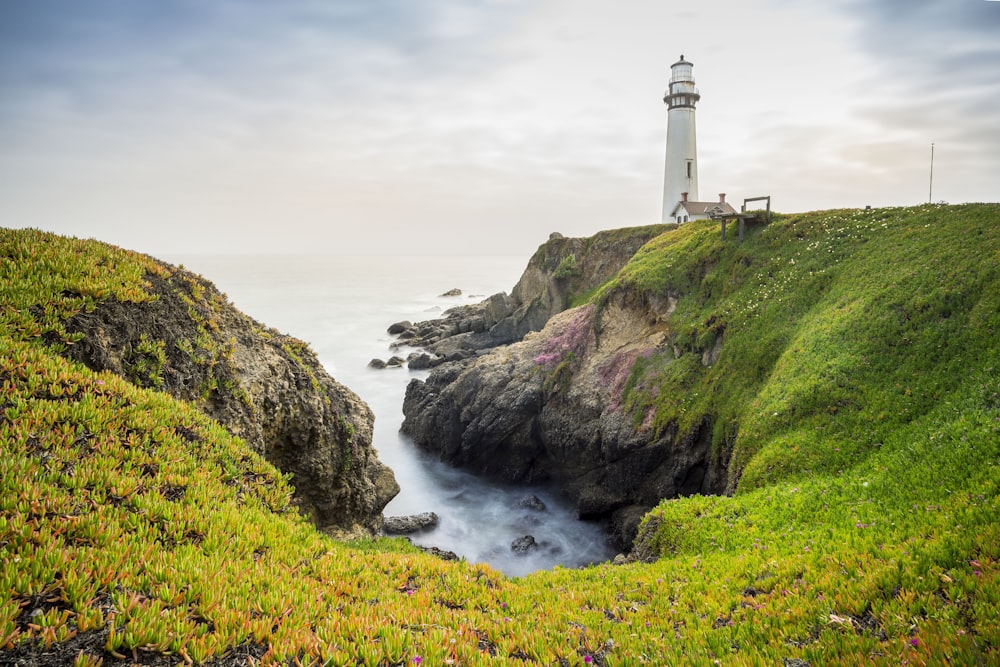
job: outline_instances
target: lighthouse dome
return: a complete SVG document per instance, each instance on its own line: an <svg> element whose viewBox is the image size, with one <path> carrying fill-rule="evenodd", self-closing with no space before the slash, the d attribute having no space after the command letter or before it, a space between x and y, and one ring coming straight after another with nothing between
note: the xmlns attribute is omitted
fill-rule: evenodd
<svg viewBox="0 0 1000 667"><path fill-rule="evenodd" d="M682 54L679 60L671 66L671 83L680 82L694 82L693 71L693 63L686 60Z"/></svg>

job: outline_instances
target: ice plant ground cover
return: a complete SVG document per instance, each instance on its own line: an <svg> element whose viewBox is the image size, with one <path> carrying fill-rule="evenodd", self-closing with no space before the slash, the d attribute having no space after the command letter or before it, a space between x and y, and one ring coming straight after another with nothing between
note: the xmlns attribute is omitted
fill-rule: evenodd
<svg viewBox="0 0 1000 667"><path fill-rule="evenodd" d="M0 663L13 656L61 656L50 664L117 664L240 659L267 664L454 665L875 664L996 664L1000 658L1000 205L965 205L781 215L769 226L752 228L743 244L722 241L714 223L690 223L656 238L609 284L589 297L597 319L602 299L619 289L676 294L679 303L669 322L678 351L638 355L622 394L621 409L655 417L651 429L711 414L718 425L715 446L733 446L734 496L667 500L647 516L638 544L653 561L555 570L511 580L483 565L445 562L389 539L342 543L318 533L291 506L291 481L191 406L109 374L97 374L58 355L73 340L60 323L103 299L143 300L143 275L157 266L139 254L37 232L0 230ZM686 363L721 334L723 350L712 367Z"/></svg>

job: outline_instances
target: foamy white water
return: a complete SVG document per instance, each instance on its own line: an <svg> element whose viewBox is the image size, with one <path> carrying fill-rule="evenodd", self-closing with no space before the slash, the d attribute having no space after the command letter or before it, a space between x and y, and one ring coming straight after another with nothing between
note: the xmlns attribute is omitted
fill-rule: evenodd
<svg viewBox="0 0 1000 667"><path fill-rule="evenodd" d="M262 323L309 342L328 371L340 382L355 391L375 412L374 444L381 460L393 469L402 491L385 509L386 516L435 511L441 519L438 528L412 537L416 543L452 551L473 562L486 562L512 576L560 565L573 567L608 559L613 554L599 525L578 521L574 510L555 493L545 488L511 487L492 483L441 463L419 452L409 439L399 433L406 384L413 378L425 378L428 371L410 371L404 368L372 369L367 364L373 358L386 359L394 353L389 346L396 339L385 331L389 325L400 320L420 321L439 317L449 307L478 301L499 291L511 291L526 263L525 257L405 257L225 256L196 255L164 258L209 278L239 308ZM510 549L513 541L530 533L541 546L528 554L518 555ZM519 501L535 494L548 506L544 513L516 508ZM464 292L462 297L441 297L442 293L456 286Z"/></svg>

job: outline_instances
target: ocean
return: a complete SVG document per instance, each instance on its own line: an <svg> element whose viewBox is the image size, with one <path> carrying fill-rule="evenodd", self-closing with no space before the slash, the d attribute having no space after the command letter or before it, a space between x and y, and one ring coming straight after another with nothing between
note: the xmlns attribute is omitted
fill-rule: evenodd
<svg viewBox="0 0 1000 667"><path fill-rule="evenodd" d="M359 395L375 412L374 445L381 460L393 469L402 491L385 509L385 516L435 512L440 518L437 528L411 537L415 543L451 551L472 562L485 562L511 577L557 566L576 567L609 559L615 555L598 524L578 520L574 509L553 489L541 487L515 487L494 483L443 464L418 450L400 430L404 389L412 378L425 378L429 372L397 368L375 369L367 366L374 357L385 360L396 353L389 345L396 339L385 331L390 324L407 319L414 322L437 318L450 307L476 302L499 291L511 292L527 262L527 257L461 257L192 255L164 257L210 279L243 312L271 327L308 342L330 374ZM539 546L526 554L513 553L511 542L531 534ZM517 507L521 500L534 495L543 501L547 510L539 512ZM460 297L440 296L454 287L463 291Z"/></svg>

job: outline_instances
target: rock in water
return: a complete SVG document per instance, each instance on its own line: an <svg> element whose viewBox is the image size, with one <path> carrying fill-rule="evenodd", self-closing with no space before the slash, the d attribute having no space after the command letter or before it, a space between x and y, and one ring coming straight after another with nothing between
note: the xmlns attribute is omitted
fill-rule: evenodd
<svg viewBox="0 0 1000 667"><path fill-rule="evenodd" d="M442 297L456 297L462 295L461 289L457 288L453 288L445 292L440 295Z"/></svg>
<svg viewBox="0 0 1000 667"><path fill-rule="evenodd" d="M391 470L380 462L371 444L373 413L359 397L328 374L306 343L264 326L233 307L208 279L163 263L161 272L144 276L154 300L138 303L107 299L65 322L66 332L83 334L83 340L68 348L65 355L96 371L108 370L143 386L151 386L188 402L219 422L285 473L292 473L296 501L319 528L347 536L376 532L381 528L383 507L400 491ZM136 365L134 351L144 344L161 350L155 377Z"/></svg>
<svg viewBox="0 0 1000 667"><path fill-rule="evenodd" d="M439 357L422 352L414 352L407 356L407 365L410 370L421 370L428 369L440 364L444 360Z"/></svg>
<svg viewBox="0 0 1000 667"><path fill-rule="evenodd" d="M431 528L436 527L439 521L439 517L433 512L427 512L418 514L401 516L395 516L385 517L383 525L383 531L387 534L400 535L411 534Z"/></svg>
<svg viewBox="0 0 1000 667"><path fill-rule="evenodd" d="M533 511L542 512L546 511L547 507L543 501L536 495L531 495L520 500L517 504L518 508L528 509Z"/></svg>
<svg viewBox="0 0 1000 667"><path fill-rule="evenodd" d="M401 333L407 329L413 326L412 322L405 320L393 324L388 327L387 332L392 335L397 335Z"/></svg>
<svg viewBox="0 0 1000 667"><path fill-rule="evenodd" d="M538 544L532 535L527 535L516 539L511 544L511 549L515 554L522 555L526 554L538 548Z"/></svg>

